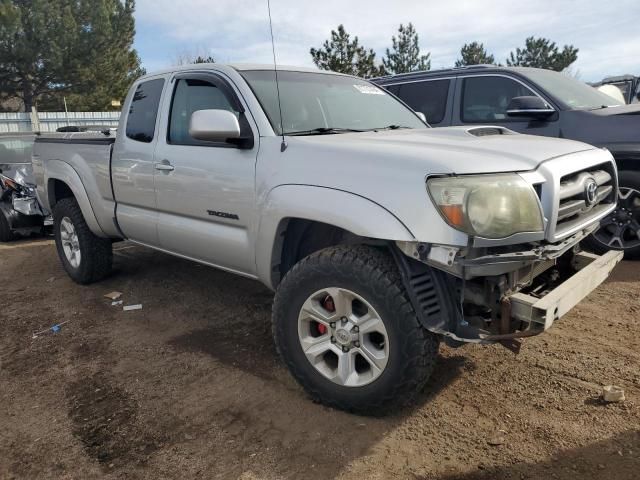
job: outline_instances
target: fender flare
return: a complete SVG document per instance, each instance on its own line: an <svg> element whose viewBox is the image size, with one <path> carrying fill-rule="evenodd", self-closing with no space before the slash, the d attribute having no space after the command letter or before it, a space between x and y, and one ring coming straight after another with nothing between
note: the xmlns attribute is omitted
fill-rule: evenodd
<svg viewBox="0 0 640 480"><path fill-rule="evenodd" d="M346 191L310 185L288 184L273 188L267 195L262 204L256 238L256 265L258 277L270 288L275 289L277 282L277 278L272 269L273 263L282 244L279 236L282 232L282 227L285 221L294 218L321 222L338 227L362 237L392 241L414 241L415 237L406 225L401 222L394 214L379 204L365 197Z"/></svg>
<svg viewBox="0 0 640 480"><path fill-rule="evenodd" d="M46 164L45 181L47 197L46 201L51 212L56 202L54 197L55 191L52 187L52 181L57 180L62 182L69 187L78 203L84 218L91 231L96 235L103 238L108 237L100 227L81 179L77 172L67 163L60 160L49 160Z"/></svg>

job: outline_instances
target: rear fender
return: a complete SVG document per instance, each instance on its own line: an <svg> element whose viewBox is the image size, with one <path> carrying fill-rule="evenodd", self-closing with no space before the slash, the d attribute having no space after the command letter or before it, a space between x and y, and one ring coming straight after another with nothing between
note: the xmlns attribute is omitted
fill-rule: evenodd
<svg viewBox="0 0 640 480"><path fill-rule="evenodd" d="M81 209L84 218L91 231L96 235L103 238L108 237L101 228L97 220L86 191L79 175L69 164L59 160L48 160L46 163L46 170L44 176L45 184L47 185L46 194L47 192L46 205L52 212L56 202L54 184L56 180L60 181L67 185L72 192Z"/></svg>

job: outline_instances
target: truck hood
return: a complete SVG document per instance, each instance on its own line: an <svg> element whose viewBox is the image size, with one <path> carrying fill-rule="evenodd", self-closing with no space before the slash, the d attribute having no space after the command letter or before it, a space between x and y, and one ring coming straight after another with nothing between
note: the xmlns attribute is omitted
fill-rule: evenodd
<svg viewBox="0 0 640 480"><path fill-rule="evenodd" d="M289 145L295 149L310 149L323 152L329 158L349 158L355 163L362 159L364 168L371 168L376 162L393 163L404 168L413 169L425 175L443 173L468 174L528 171L534 169L545 160L594 148L581 142L544 137L518 134L500 127L484 127L453 127L421 130L409 129L294 137L289 137Z"/></svg>
<svg viewBox="0 0 640 480"><path fill-rule="evenodd" d="M595 146L608 148L614 155L619 152L640 151L640 104L633 104L623 106L603 108L589 111L579 110L561 112L563 116L561 136L586 141Z"/></svg>
<svg viewBox="0 0 640 480"><path fill-rule="evenodd" d="M277 137L261 138L257 177L258 196L266 196L279 186L320 187L325 189L306 210L287 212L287 216L309 218L304 215L323 210L322 200L316 200L325 195L330 206L335 191L346 192L367 200L389 212L399 220L415 238L425 242L452 245L467 245L467 235L448 226L432 203L425 182L429 175L448 174L481 174L538 171L543 178L551 180L544 170L557 161L576 169L611 160L611 156L607 152L579 142L552 138L516 134L498 127L451 127L420 130L403 130L292 137L287 138L288 147L282 152L280 146L281 140ZM329 223L341 214L336 212L318 214L317 218ZM296 191L285 203L304 202ZM378 238L395 239L380 232ZM281 209L282 204L274 202Z"/></svg>

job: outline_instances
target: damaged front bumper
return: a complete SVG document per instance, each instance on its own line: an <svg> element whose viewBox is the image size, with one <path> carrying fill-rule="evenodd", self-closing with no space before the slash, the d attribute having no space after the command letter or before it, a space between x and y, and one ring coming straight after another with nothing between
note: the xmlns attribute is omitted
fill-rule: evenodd
<svg viewBox="0 0 640 480"><path fill-rule="evenodd" d="M457 247L424 244L413 242L397 242L397 245L404 254L415 259L461 278L467 279L504 274L533 264L555 260L573 248L599 228L597 223L574 234L555 244L543 243L533 244L524 249L519 245L510 248L504 247L500 248L468 249Z"/></svg>
<svg viewBox="0 0 640 480"><path fill-rule="evenodd" d="M623 252L611 251L601 256L577 251L577 244L595 229L588 228L556 244L538 244L522 250L465 251L465 256L459 256L457 249L432 247L427 250L414 243L398 243L399 251L395 255L411 300L424 327L435 333L443 335L450 345L456 346L462 343L491 343L500 342L512 350L519 350L519 339L542 333L606 280L615 266L623 257Z"/></svg>
<svg viewBox="0 0 640 480"><path fill-rule="evenodd" d="M20 197L14 194L12 201L12 205L14 210L24 215L29 215L27 216L35 215L44 216L43 212L36 197Z"/></svg>
<svg viewBox="0 0 640 480"><path fill-rule="evenodd" d="M44 227L51 226L53 223L51 215L42 208L36 196L23 193L4 191L0 203L0 212L5 218L11 230L18 233L26 233L36 231Z"/></svg>
<svg viewBox="0 0 640 480"><path fill-rule="evenodd" d="M504 299L510 303L507 312L513 319L527 323L529 327L524 332L529 331L539 333L551 327L553 323L567 313L608 278L613 269L623 258L623 252L612 250L603 255L599 255L583 252L576 254L573 258L575 273L550 291L546 292L543 296L539 296L534 293L515 293Z"/></svg>

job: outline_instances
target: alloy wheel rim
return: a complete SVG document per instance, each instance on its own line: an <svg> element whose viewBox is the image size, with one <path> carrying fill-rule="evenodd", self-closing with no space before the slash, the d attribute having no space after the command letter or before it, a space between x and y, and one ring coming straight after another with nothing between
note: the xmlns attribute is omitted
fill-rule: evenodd
<svg viewBox="0 0 640 480"><path fill-rule="evenodd" d="M78 268L81 260L81 255L78 236L75 228L72 222L68 217L64 217L61 221L60 226L60 235L62 246L66 259L73 268Z"/></svg>
<svg viewBox="0 0 640 480"><path fill-rule="evenodd" d="M317 291L308 297L301 308L298 318L298 336L302 350L310 364L327 379L339 385L349 387L360 387L375 381L385 370L389 357L389 346L388 335L382 319L373 307L361 296L347 289L332 287Z"/></svg>
<svg viewBox="0 0 640 480"><path fill-rule="evenodd" d="M619 187L618 196L618 204L615 210L601 222L600 229L593 235L597 240L604 245L611 248L626 249L640 246L640 191L632 188L624 187Z"/></svg>

